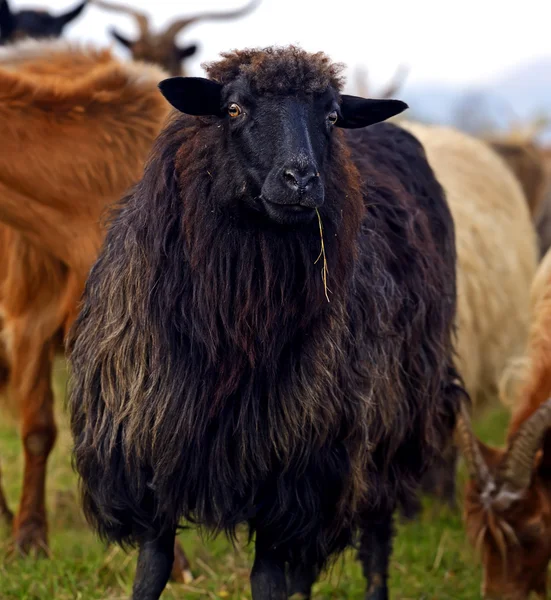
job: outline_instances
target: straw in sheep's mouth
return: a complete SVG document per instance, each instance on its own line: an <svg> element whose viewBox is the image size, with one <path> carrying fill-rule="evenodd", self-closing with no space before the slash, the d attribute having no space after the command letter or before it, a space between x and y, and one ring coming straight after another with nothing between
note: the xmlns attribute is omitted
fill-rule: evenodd
<svg viewBox="0 0 551 600"><path fill-rule="evenodd" d="M323 233L323 229L321 216L317 207L315 210L318 218L319 230L320 234L321 246L320 254L314 262L315 265L323 256L322 279L324 286L325 295L328 302L330 302L328 294L327 279L327 275L328 271L325 250Z"/></svg>

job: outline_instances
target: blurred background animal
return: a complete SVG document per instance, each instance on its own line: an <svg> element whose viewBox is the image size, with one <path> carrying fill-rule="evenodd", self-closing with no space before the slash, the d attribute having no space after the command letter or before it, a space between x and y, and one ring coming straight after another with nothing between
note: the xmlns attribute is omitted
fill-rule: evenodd
<svg viewBox="0 0 551 600"><path fill-rule="evenodd" d="M214 12L205 12L189 17L178 18L168 25L159 33L153 33L150 19L146 13L127 5L107 0L89 0L95 5L106 10L124 13L134 17L139 29L139 37L133 40L125 36L112 27L109 32L115 40L130 51L134 59L141 60L157 64L163 68L171 75L185 75L185 60L195 54L198 49L197 44L186 45L182 47L177 45L176 36L190 26L201 21L210 20L231 20L248 15L259 5L261 0L252 0L240 9L230 11Z"/></svg>
<svg viewBox="0 0 551 600"><path fill-rule="evenodd" d="M535 141L533 132L525 131L490 135L485 138L494 150L500 154L510 167L522 186L538 236L539 259L543 258L551 244L551 165L543 147Z"/></svg>
<svg viewBox="0 0 551 600"><path fill-rule="evenodd" d="M53 14L44 9L21 9L14 12L7 0L0 0L0 45L28 37L36 39L45 38L57 38L62 35L66 26L80 16L87 4L87 0L82 2L62 14Z"/></svg>
<svg viewBox="0 0 551 600"><path fill-rule="evenodd" d="M527 202L520 184L500 157L483 141L452 128L400 121L400 125L416 136L423 145L432 169L443 187L454 219L458 284L457 337L458 369L473 403L474 415L478 414L490 403L498 400L498 383L503 370L510 360L524 349L530 320L530 285L537 268L537 241ZM443 463L430 472L425 481L426 489L442 497L451 505L455 505L455 470L456 452L451 445L443 457Z"/></svg>

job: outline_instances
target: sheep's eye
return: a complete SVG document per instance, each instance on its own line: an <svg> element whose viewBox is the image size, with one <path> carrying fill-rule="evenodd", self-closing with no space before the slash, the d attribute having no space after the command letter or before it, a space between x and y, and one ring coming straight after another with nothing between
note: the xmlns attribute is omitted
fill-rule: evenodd
<svg viewBox="0 0 551 600"><path fill-rule="evenodd" d="M331 124L335 124L338 119L338 115L337 111L333 111L328 114L327 119Z"/></svg>
<svg viewBox="0 0 551 600"><path fill-rule="evenodd" d="M242 112L242 111L239 105L235 103L231 103L228 108L228 113L230 117L234 118L239 116Z"/></svg>

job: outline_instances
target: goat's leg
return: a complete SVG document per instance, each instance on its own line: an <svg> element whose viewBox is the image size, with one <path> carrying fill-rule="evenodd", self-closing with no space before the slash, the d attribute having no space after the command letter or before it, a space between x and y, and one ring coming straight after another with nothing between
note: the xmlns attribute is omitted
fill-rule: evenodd
<svg viewBox="0 0 551 600"><path fill-rule="evenodd" d="M10 374L9 364L6 351L2 340L3 320L0 316L0 394L2 394L7 386L9 379L9 372ZM11 526L13 519L13 515L9 508L7 501L4 494L1 481L2 477L0 469L0 519L4 520L7 524Z"/></svg>
<svg viewBox="0 0 551 600"><path fill-rule="evenodd" d="M366 513L361 516L361 537L359 555L363 568L363 572L367 582L366 600L388 600L389 596L387 583L389 562L392 550L393 522L392 512L380 514Z"/></svg>
<svg viewBox="0 0 551 600"><path fill-rule="evenodd" d="M190 564L182 547L178 540L176 538L174 545L174 560L170 579L175 582L180 583L189 583L194 579L191 571Z"/></svg>
<svg viewBox="0 0 551 600"><path fill-rule="evenodd" d="M3 345L1 338L2 330L2 322L0 319L0 394L4 393L7 386L9 380L9 376L10 372L8 360Z"/></svg>
<svg viewBox="0 0 551 600"><path fill-rule="evenodd" d="M267 540L262 531L257 531L255 549L255 558L250 578L251 582L252 600L288 600L285 572L285 560L278 548L274 546Z"/></svg>
<svg viewBox="0 0 551 600"><path fill-rule="evenodd" d="M158 600L162 593L169 579L173 565L174 559L175 535L175 531L168 531L160 534L154 539L146 541L140 545L139 555L137 565L136 575L133 587L132 600Z"/></svg>
<svg viewBox="0 0 551 600"><path fill-rule="evenodd" d="M0 473L0 519L4 520L7 525L11 525L13 520L13 515L9 508L7 501L4 494L2 485L1 480L1 470Z"/></svg>
<svg viewBox="0 0 551 600"><path fill-rule="evenodd" d="M56 437L56 428L53 411L53 393L51 383L52 366L54 349L52 341L40 344L23 336L14 336L13 352L12 386L16 401L21 408L22 416L22 433L25 463L22 495L13 530L16 549L25 554L33 550L39 553L47 554L47 526L45 500L46 467L48 457L54 445Z"/></svg>
<svg viewBox="0 0 551 600"><path fill-rule="evenodd" d="M318 571L316 567L312 565L300 565L289 568L289 580L288 589L289 597L291 597L303 600L309 600L311 597L312 587L318 576Z"/></svg>

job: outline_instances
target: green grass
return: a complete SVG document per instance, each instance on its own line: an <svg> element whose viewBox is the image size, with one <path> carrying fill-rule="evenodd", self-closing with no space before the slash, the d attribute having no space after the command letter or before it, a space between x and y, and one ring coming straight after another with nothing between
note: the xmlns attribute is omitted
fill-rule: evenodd
<svg viewBox="0 0 551 600"><path fill-rule="evenodd" d="M6 531L0 539L0 600L125 600L129 597L135 566L135 554L127 554L115 547L105 548L86 526L77 504L76 479L70 465L70 438L62 409L65 380L63 365L59 363L56 381L57 410L60 435L49 462L48 481L48 505L52 559L13 558L8 552L8 536ZM460 515L426 500L421 520L411 523L398 523L391 568L390 584L392 600L472 600L479 597L481 572L473 553L465 538ZM248 579L252 551L243 544L238 551L233 550L223 538L204 542L194 530L181 533L180 538L191 561L195 579L190 585L169 584L162 599L215 599L244 600L250 598ZM315 585L315 600L352 600L364 598L364 580L354 554L350 551ZM0 454L6 490L11 506L15 507L19 496L22 470L22 455L17 430L13 423L3 421L0 425ZM508 418L506 411L499 407L487 411L476 422L476 431L484 441L501 444ZM464 477L461 471L459 478L460 491Z"/></svg>

